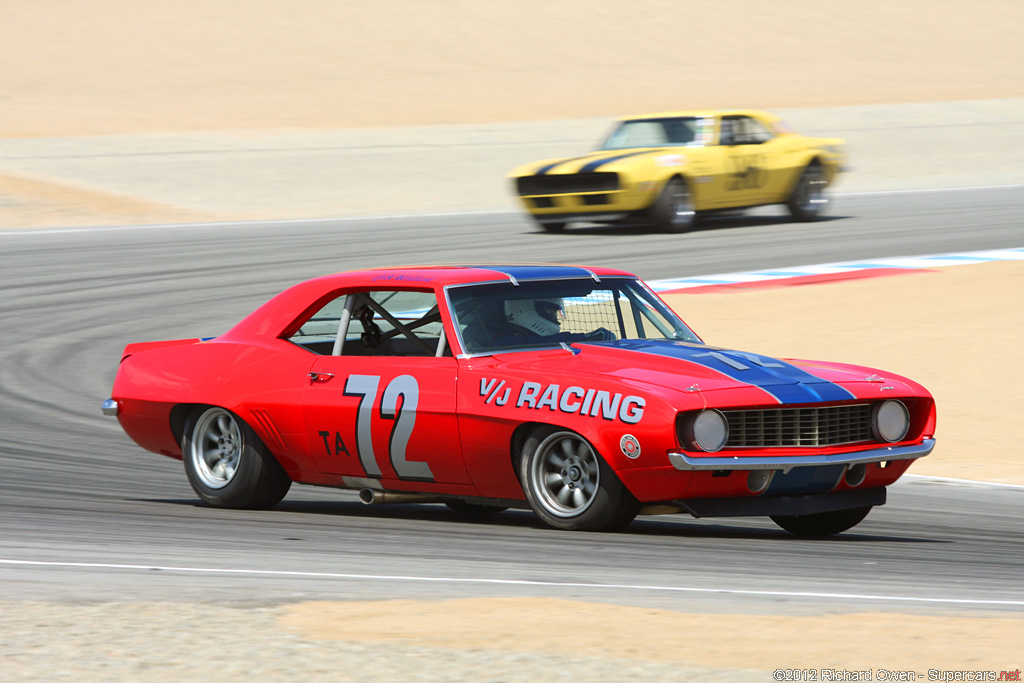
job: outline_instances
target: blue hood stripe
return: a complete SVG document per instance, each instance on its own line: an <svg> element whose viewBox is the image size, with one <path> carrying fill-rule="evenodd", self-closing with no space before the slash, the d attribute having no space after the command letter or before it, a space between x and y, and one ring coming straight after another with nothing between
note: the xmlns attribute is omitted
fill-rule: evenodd
<svg viewBox="0 0 1024 683"><path fill-rule="evenodd" d="M608 345L618 348L664 356L692 362L721 373L737 381L756 386L773 396L781 404L797 404L841 401L856 398L851 392L841 386L811 374L793 365L777 359L750 353L682 342L659 342L639 340L623 340Z"/></svg>

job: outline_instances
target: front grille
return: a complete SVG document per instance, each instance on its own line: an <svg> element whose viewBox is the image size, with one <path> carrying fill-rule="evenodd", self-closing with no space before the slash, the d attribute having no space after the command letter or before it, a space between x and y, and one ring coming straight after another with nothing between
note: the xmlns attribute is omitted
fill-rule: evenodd
<svg viewBox="0 0 1024 683"><path fill-rule="evenodd" d="M574 194L593 192L611 192L619 189L619 181L618 174L606 172L595 173L539 175L521 177L517 179L517 188L520 196L545 195Z"/></svg>
<svg viewBox="0 0 1024 683"><path fill-rule="evenodd" d="M800 408L783 408L756 410L723 410L729 424L729 436L725 448L794 447L818 447L854 443L874 440L871 423L872 406L868 404L843 406Z"/></svg>
<svg viewBox="0 0 1024 683"><path fill-rule="evenodd" d="M591 206L596 205L606 205L610 203L609 195L603 194L599 194L595 195L583 195L582 199L585 205Z"/></svg>

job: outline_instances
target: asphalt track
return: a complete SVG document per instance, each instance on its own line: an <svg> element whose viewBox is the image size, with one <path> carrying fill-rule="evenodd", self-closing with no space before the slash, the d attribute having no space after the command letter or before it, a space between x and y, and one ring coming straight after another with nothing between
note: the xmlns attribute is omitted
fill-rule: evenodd
<svg viewBox="0 0 1024 683"><path fill-rule="evenodd" d="M641 518L620 534L569 533L542 528L528 512L510 510L484 522L457 517L442 506L364 507L352 493L297 486L277 509L260 513L199 507L178 462L139 450L98 407L108 395L120 350L127 341L215 335L283 287L315 275L358 267L420 262L554 261L620 266L654 279L882 257L1021 247L1024 186L849 195L837 198L830 219L814 224L794 224L774 209L709 222L692 235L669 236L633 229L584 228L557 235L538 234L521 216L505 213L268 223L0 232L0 600L185 600L261 604L300 599L541 595L687 610L795 613L833 609L1024 611L1024 489L914 480L892 488L889 502L850 533L825 541L797 539L762 520L695 520L678 516Z"/></svg>

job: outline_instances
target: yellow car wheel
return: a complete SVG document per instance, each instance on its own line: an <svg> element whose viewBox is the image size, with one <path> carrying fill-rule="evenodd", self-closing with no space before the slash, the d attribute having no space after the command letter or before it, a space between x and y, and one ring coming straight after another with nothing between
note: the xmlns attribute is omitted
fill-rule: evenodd
<svg viewBox="0 0 1024 683"><path fill-rule="evenodd" d="M829 200L825 191L827 186L823 168L818 162L813 161L804 169L787 201L787 207L793 217L799 221L815 221L827 207Z"/></svg>
<svg viewBox="0 0 1024 683"><path fill-rule="evenodd" d="M651 218L654 226L665 232L674 233L681 233L691 230L696 222L696 212L694 208L692 194L686 181L681 178L673 178L668 182L651 208Z"/></svg>
<svg viewBox="0 0 1024 683"><path fill-rule="evenodd" d="M564 222L542 222L538 221L537 224L543 231L551 233L558 233L563 231L567 224Z"/></svg>

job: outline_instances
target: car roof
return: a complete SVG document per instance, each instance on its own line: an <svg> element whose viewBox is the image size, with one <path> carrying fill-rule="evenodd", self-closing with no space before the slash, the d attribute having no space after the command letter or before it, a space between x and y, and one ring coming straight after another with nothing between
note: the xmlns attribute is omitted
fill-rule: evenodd
<svg viewBox="0 0 1024 683"><path fill-rule="evenodd" d="M578 278L637 277L626 271L610 268L552 264L515 264L493 265L464 264L460 265L428 265L382 268L344 272L321 276L293 285L272 298L220 336L221 341L242 340L275 335L302 310L316 303L320 298L342 288L377 288L384 290L395 288L410 288L437 289L452 285L494 282L520 282Z"/></svg>
<svg viewBox="0 0 1024 683"><path fill-rule="evenodd" d="M612 268L559 264L529 263L511 264L475 264L419 265L370 269L344 272L324 276L316 280L337 280L339 285L348 284L354 281L365 280L369 284L382 284L388 282L410 286L420 285L428 287L511 280L524 281L554 279L608 277L617 276L636 277L630 272Z"/></svg>
<svg viewBox="0 0 1024 683"><path fill-rule="evenodd" d="M637 115L632 115L620 118L619 121L623 122L628 121L661 118L708 117L734 115L741 115L752 116L768 120L777 120L777 117L769 113L757 110L743 109L705 109L701 110L687 110L660 112Z"/></svg>

